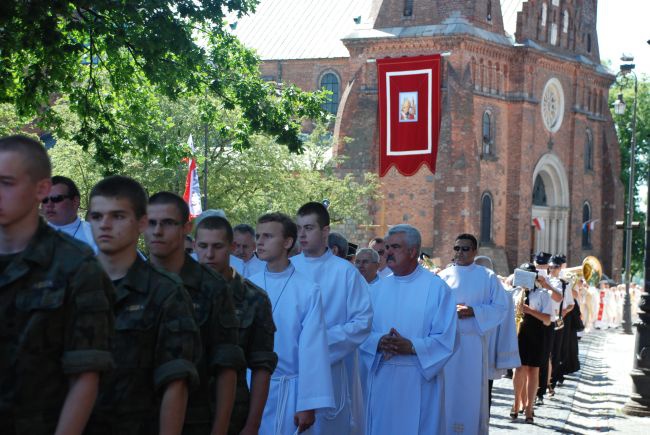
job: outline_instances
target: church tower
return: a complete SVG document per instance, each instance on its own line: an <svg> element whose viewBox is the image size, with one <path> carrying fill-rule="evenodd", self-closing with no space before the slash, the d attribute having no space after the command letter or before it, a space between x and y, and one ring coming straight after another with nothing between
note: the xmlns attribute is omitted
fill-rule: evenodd
<svg viewBox="0 0 650 435"><path fill-rule="evenodd" d="M502 14L499 0L375 0L373 7L375 19L374 28L406 27L445 24L450 24L459 18L464 19L474 26L499 34L504 34Z"/></svg>
<svg viewBox="0 0 650 435"><path fill-rule="evenodd" d="M597 6L597 0L530 0L523 3L522 11L518 13L517 20L516 41L522 43L533 42L551 51L574 55L581 55L587 57L596 64L600 63L597 32L596 28Z"/></svg>

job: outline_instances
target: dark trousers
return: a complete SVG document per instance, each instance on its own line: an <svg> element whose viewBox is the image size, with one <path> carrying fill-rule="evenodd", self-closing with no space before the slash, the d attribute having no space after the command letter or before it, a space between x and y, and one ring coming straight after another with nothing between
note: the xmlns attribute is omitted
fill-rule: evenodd
<svg viewBox="0 0 650 435"><path fill-rule="evenodd" d="M554 344L556 333L554 329L554 323L551 323L551 325L547 327L546 334L546 340L544 350L544 362L540 368L539 373L539 384L537 394L538 397L542 398L546 393L549 380L548 381L549 369L549 360L551 356L551 353L554 347Z"/></svg>

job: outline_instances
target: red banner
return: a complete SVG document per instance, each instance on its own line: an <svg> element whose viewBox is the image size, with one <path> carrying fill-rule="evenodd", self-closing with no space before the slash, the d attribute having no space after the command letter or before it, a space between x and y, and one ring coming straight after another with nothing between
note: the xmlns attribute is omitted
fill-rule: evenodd
<svg viewBox="0 0 650 435"><path fill-rule="evenodd" d="M427 165L433 174L435 172L440 126L440 89L441 59L440 55L377 59L379 90L380 160L380 176L384 176L391 166L395 165L396 169L404 176L410 176L416 173L422 165Z"/></svg>

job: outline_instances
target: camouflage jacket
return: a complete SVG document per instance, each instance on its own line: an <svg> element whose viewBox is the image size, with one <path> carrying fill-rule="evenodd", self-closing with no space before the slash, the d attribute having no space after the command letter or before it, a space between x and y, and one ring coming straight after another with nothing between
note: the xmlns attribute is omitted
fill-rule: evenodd
<svg viewBox="0 0 650 435"><path fill-rule="evenodd" d="M199 331L194 319L191 299L176 276L156 268L137 257L127 274L116 286L115 321L115 335L112 346L116 369L102 379L95 415L100 422L115 420L129 414L135 419L157 421L159 394L169 382L180 379L187 379L190 389L198 385L197 363L200 357L201 347Z"/></svg>
<svg viewBox="0 0 650 435"><path fill-rule="evenodd" d="M50 228L45 222L41 221L35 235L25 250L13 256L0 273L0 433L53 433L69 387L67 376L89 371L107 371L113 366L113 360L110 351L110 341L113 330L113 315L111 308L114 292L113 286L88 246Z"/></svg>
<svg viewBox="0 0 650 435"><path fill-rule="evenodd" d="M237 344L239 323L236 317L232 299L228 291L225 280L217 273L193 260L190 256L186 256L185 262L179 275L187 291L192 299L196 321L200 330L203 349L202 357L197 367L200 379L200 387L190 395L186 419L187 423L200 422L211 422L213 417L213 410L210 406L210 396L214 394L210 390L215 383L209 382L217 373L219 368L231 368L238 371L246 367L242 350Z"/></svg>
<svg viewBox="0 0 650 435"><path fill-rule="evenodd" d="M274 351L274 334L276 330L272 315L271 303L266 292L241 275L233 268L233 278L228 284L235 306L235 311L240 323L239 334L239 344L244 352L247 367L252 370L259 369L264 369L273 374L278 360L277 355ZM249 391L246 379L246 369L238 373L236 400L231 420L230 433L239 433L246 421L249 407Z"/></svg>

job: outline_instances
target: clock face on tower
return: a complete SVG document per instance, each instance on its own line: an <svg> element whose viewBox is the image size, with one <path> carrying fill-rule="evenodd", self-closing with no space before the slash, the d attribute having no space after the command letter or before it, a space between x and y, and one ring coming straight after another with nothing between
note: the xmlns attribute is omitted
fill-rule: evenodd
<svg viewBox="0 0 650 435"><path fill-rule="evenodd" d="M545 127L549 132L553 133L559 130L562 123L564 112L564 96L562 87L560 81L555 78L551 78L546 84L542 95L541 110L542 117Z"/></svg>

